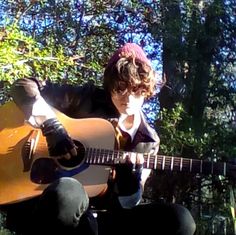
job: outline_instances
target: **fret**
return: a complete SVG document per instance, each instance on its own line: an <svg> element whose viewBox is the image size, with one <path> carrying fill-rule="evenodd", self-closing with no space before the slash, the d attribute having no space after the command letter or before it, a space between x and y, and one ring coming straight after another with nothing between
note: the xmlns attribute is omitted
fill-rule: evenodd
<svg viewBox="0 0 236 235"><path fill-rule="evenodd" d="M146 160L147 166L145 167L149 168L150 162L150 153L148 153L147 157L148 155L147 160L147 162Z"/></svg>
<svg viewBox="0 0 236 235"><path fill-rule="evenodd" d="M93 157L93 162L98 164L99 162L99 161L101 154L101 149L97 149L96 153Z"/></svg>
<svg viewBox="0 0 236 235"><path fill-rule="evenodd" d="M114 155L114 151L108 150L106 155L104 157L104 164L112 162L111 158L112 160L112 157L113 153Z"/></svg>
<svg viewBox="0 0 236 235"><path fill-rule="evenodd" d="M149 153L141 153L121 151L91 148L86 148L85 151L86 158L85 159L85 163L89 164L106 165L111 165L119 163L127 157L129 157L133 162L140 157L144 156L144 162L143 164L144 168L159 170L177 171L184 172L197 173L204 174L221 175L226 176L228 173L227 163L223 162L205 161L197 159L190 159L186 158L169 156L161 155L152 155Z"/></svg>
<svg viewBox="0 0 236 235"><path fill-rule="evenodd" d="M113 163L114 163L114 159L116 158L117 154L117 152L115 151L113 151L110 157L110 162Z"/></svg>
<svg viewBox="0 0 236 235"><path fill-rule="evenodd" d="M162 165L162 170L166 169L165 168L165 156L162 157L162 162L161 167Z"/></svg>
<svg viewBox="0 0 236 235"><path fill-rule="evenodd" d="M94 156L93 154L93 159L92 164L96 164L97 162L97 157L95 157L100 155L100 149L96 149L95 152Z"/></svg>
<svg viewBox="0 0 236 235"><path fill-rule="evenodd" d="M173 167L174 171L180 171L180 158L176 157L175 156L174 162L174 166Z"/></svg>
<svg viewBox="0 0 236 235"><path fill-rule="evenodd" d="M90 154L90 148L87 148L85 154L86 152L86 156L85 163L88 163L88 159L90 155L89 152Z"/></svg>
<svg viewBox="0 0 236 235"><path fill-rule="evenodd" d="M183 158L180 158L180 171L182 171L183 162Z"/></svg>
<svg viewBox="0 0 236 235"><path fill-rule="evenodd" d="M91 155L92 159L92 163L95 164L96 162L96 158L98 151L98 149L94 149L94 153L92 157Z"/></svg>
<svg viewBox="0 0 236 235"><path fill-rule="evenodd" d="M182 167L183 163L182 162L182 158L176 157L175 156L174 167L174 171L182 171Z"/></svg>
<svg viewBox="0 0 236 235"><path fill-rule="evenodd" d="M172 156L171 158L171 169L170 167L171 171L173 171L174 158Z"/></svg>
<svg viewBox="0 0 236 235"><path fill-rule="evenodd" d="M99 149L99 154L95 156L95 157L97 164L103 164L102 160L104 155L105 155L106 151L105 149Z"/></svg>
<svg viewBox="0 0 236 235"><path fill-rule="evenodd" d="M190 174L192 171L192 159L190 159Z"/></svg>
<svg viewBox="0 0 236 235"><path fill-rule="evenodd" d="M98 156L96 159L96 155L94 159L98 165L100 162L100 157L102 154L102 150L100 149L97 151L100 152L100 154L98 153L97 157Z"/></svg>
<svg viewBox="0 0 236 235"><path fill-rule="evenodd" d="M116 152L113 152L111 160L112 160L113 163L114 161L114 157L115 159L114 153Z"/></svg>
<svg viewBox="0 0 236 235"><path fill-rule="evenodd" d="M103 157L103 164L109 163L110 161L111 156L110 158L111 154L111 151L107 150L106 152L105 150L105 155Z"/></svg>
<svg viewBox="0 0 236 235"><path fill-rule="evenodd" d="M103 155L101 161L101 163L105 164L106 160L105 162L105 158L108 154L109 156L109 151L108 150L104 150L103 148Z"/></svg>
<svg viewBox="0 0 236 235"><path fill-rule="evenodd" d="M92 157L92 164L96 164L97 162L96 156L99 156L100 153L98 152L100 152L99 149L95 149L95 153Z"/></svg>
<svg viewBox="0 0 236 235"><path fill-rule="evenodd" d="M89 157L87 162L90 164L92 162L91 158L92 160L93 151L95 150L91 149L90 148L89 154L90 152Z"/></svg>
<svg viewBox="0 0 236 235"><path fill-rule="evenodd" d="M152 157L149 153L148 160L149 158L148 165L149 163L148 168L153 169L155 169L154 164L155 158L156 157L152 155Z"/></svg>
<svg viewBox="0 0 236 235"><path fill-rule="evenodd" d="M154 161L154 169L157 169L157 156L155 156Z"/></svg>
<svg viewBox="0 0 236 235"><path fill-rule="evenodd" d="M93 149L92 154L90 160L92 165L94 163L94 159L97 153L97 149Z"/></svg>
<svg viewBox="0 0 236 235"><path fill-rule="evenodd" d="M164 169L162 170L168 170L172 171L171 167L172 169L173 159L173 158L169 156L163 156L163 159L165 163L164 165Z"/></svg>
<svg viewBox="0 0 236 235"><path fill-rule="evenodd" d="M155 156L154 166L155 165L154 169L161 170L162 170L163 158L163 157L164 156L161 155L157 156L157 160Z"/></svg>
<svg viewBox="0 0 236 235"><path fill-rule="evenodd" d="M101 149L101 157L99 159L100 163L103 164L104 164L104 156L107 155L107 151L105 149Z"/></svg>
<svg viewBox="0 0 236 235"><path fill-rule="evenodd" d="M96 150L92 149L91 148L91 152L89 158L89 162L91 165L93 161L94 151Z"/></svg>
<svg viewBox="0 0 236 235"><path fill-rule="evenodd" d="M114 159L116 158L116 154L118 154L114 151L113 151L110 157L110 158L109 162L114 163Z"/></svg>

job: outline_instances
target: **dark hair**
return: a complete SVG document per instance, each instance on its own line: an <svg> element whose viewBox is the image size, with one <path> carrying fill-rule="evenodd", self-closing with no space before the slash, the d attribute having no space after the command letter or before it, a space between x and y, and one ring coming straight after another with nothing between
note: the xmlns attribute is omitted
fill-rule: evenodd
<svg viewBox="0 0 236 235"><path fill-rule="evenodd" d="M111 92L115 91L119 92L128 89L132 91L139 90L143 90L143 93L146 98L153 96L156 90L157 81L155 72L150 65L141 61L132 55L127 56L123 56L115 63L111 64L105 69L104 74L104 79L103 81L104 89L111 93Z"/></svg>

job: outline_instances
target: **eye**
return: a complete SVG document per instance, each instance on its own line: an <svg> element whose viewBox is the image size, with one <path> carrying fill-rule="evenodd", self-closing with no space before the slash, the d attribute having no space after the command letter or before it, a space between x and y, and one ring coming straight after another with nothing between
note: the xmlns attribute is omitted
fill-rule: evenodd
<svg viewBox="0 0 236 235"><path fill-rule="evenodd" d="M119 96L123 96L127 93L127 89L123 90L119 89L117 89L113 91L114 95Z"/></svg>
<svg viewBox="0 0 236 235"><path fill-rule="evenodd" d="M127 89L128 85L128 84L125 83L127 82L120 81L118 84L117 90L120 91L125 91Z"/></svg>
<svg viewBox="0 0 236 235"><path fill-rule="evenodd" d="M127 93L127 89L123 90L120 89L115 92L119 95L125 95L123 94Z"/></svg>

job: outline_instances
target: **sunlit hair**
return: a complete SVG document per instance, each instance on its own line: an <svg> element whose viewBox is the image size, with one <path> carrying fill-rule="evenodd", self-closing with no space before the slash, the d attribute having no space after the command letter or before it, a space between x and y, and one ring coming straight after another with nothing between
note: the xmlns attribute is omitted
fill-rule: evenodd
<svg viewBox="0 0 236 235"><path fill-rule="evenodd" d="M135 56L131 53L127 54L120 54L120 58L117 62L110 65L105 69L104 75L104 79L103 84L105 89L109 92L116 92L121 93L127 90L133 92L141 91L141 93L145 98L149 98L155 94L157 84L157 80L155 71L150 66L134 57Z"/></svg>

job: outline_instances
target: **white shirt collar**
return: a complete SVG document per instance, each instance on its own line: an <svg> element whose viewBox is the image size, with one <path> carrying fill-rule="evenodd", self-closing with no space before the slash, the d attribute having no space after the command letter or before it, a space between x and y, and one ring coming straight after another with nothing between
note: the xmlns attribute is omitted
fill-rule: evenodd
<svg viewBox="0 0 236 235"><path fill-rule="evenodd" d="M119 119L118 124L118 125L120 129L124 131L130 135L132 140L133 140L134 137L138 129L141 122L141 114L140 112L136 112L134 115L134 119L133 126L131 128L127 129L124 125L123 123L124 121L127 117L127 115L123 114L122 113Z"/></svg>

